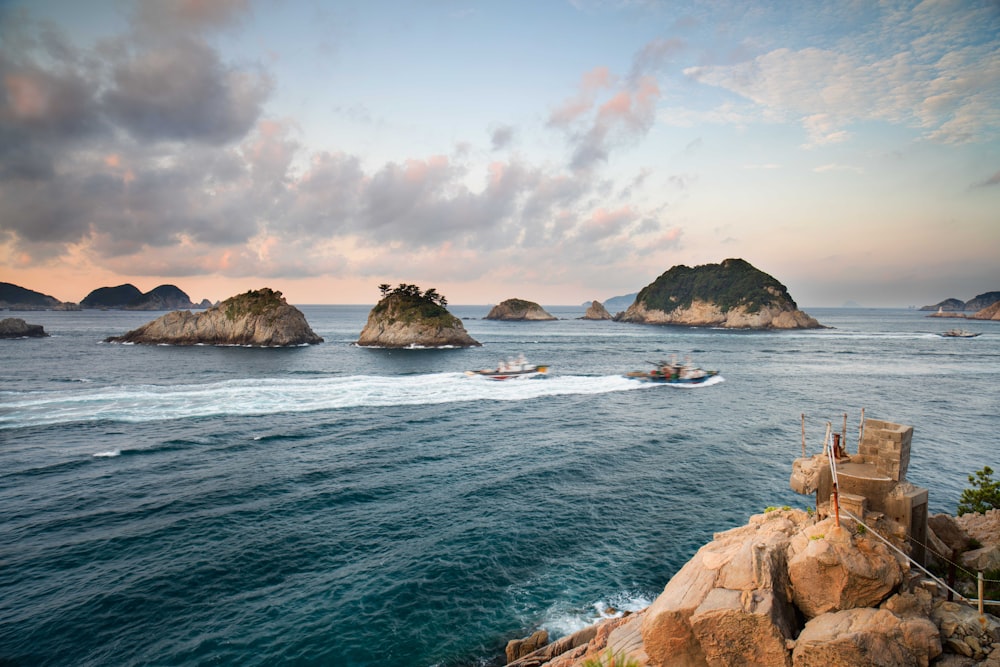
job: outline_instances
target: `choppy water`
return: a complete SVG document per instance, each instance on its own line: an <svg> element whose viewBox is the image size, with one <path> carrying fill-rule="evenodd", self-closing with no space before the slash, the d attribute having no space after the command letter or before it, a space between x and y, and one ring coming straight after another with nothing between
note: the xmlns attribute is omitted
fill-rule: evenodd
<svg viewBox="0 0 1000 667"><path fill-rule="evenodd" d="M983 335L975 339L944 339L936 334L955 323L904 310L806 309L833 329L805 332L730 332L581 321L582 308L550 308L557 322L509 323L484 321L488 307L451 307L483 349L377 351L353 347L368 307L302 307L323 345L284 350L110 345L99 342L153 319L158 313L84 312L14 314L45 326L52 338L0 342L0 665L445 665L496 664L507 640L543 627L558 636L592 622L606 608L635 609L651 602L672 575L712 533L739 524L768 505L809 503L787 489L792 458L800 454L800 413L806 413L809 449L816 451L828 418L839 429L844 411L849 413L849 439L855 438L860 413L915 426L909 480L931 489L931 511L953 511L968 474L986 464L1000 470L994 439L1000 425L1000 324L962 322ZM686 389L637 383L620 376L672 352L688 356L726 378L714 386ZM548 378L494 382L462 374L522 352L532 361L553 366Z"/></svg>

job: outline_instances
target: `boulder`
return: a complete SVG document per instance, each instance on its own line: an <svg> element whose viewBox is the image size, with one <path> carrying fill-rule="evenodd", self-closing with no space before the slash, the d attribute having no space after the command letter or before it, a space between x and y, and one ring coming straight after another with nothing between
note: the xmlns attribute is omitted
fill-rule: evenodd
<svg viewBox="0 0 1000 667"><path fill-rule="evenodd" d="M280 292L264 288L233 297L205 311L195 314L188 311L174 311L121 336L107 338L106 342L145 344L194 345L235 345L261 347L281 347L320 343L324 340L313 332L300 310L288 304Z"/></svg>
<svg viewBox="0 0 1000 667"><path fill-rule="evenodd" d="M929 619L918 616L903 618L886 609L858 608L823 614L810 620L796 639L791 662L796 667L855 667L863 665L890 667L926 666L943 651L938 628Z"/></svg>
<svg viewBox="0 0 1000 667"><path fill-rule="evenodd" d="M505 650L507 662L512 663L548 644L549 633L544 630L538 630L527 638L510 640L507 644Z"/></svg>
<svg viewBox="0 0 1000 667"><path fill-rule="evenodd" d="M601 303L595 300L591 303L582 319L589 320L611 320L612 316Z"/></svg>
<svg viewBox="0 0 1000 667"><path fill-rule="evenodd" d="M765 665L786 665L788 657L784 642L793 636L798 626L794 610L789 603L790 595L786 566L786 555L792 539L809 520L805 512L794 510L777 510L753 516L747 525L717 534L712 542L702 547L669 582L662 593L648 609L642 627L643 642L650 665L760 664Z"/></svg>
<svg viewBox="0 0 1000 667"><path fill-rule="evenodd" d="M927 522L929 530L946 546L949 552L942 554L950 558L950 551L956 551L961 552L967 550L970 544L971 537L955 518L946 514L940 513L929 516Z"/></svg>
<svg viewBox="0 0 1000 667"><path fill-rule="evenodd" d="M544 321L558 319L545 311L538 303L515 298L504 300L492 308L484 319L491 320L518 321Z"/></svg>
<svg viewBox="0 0 1000 667"><path fill-rule="evenodd" d="M991 509L984 513L969 512L954 518L955 523L970 536L984 545L1000 545L1000 509Z"/></svg>
<svg viewBox="0 0 1000 667"><path fill-rule="evenodd" d="M356 344L362 347L409 348L475 347L481 345L469 335L459 319L447 311L445 307L420 292L408 293L398 291L387 295L372 309Z"/></svg>
<svg viewBox="0 0 1000 667"><path fill-rule="evenodd" d="M791 542L792 555L787 566L795 606L809 619L828 612L879 605L902 581L902 569L898 561L884 544L866 536L852 534L844 527L836 527L833 518L828 518L808 528Z"/></svg>
<svg viewBox="0 0 1000 667"><path fill-rule="evenodd" d="M7 318L0 321L0 338L48 337L48 335L44 330L43 325L29 324L23 319L19 318Z"/></svg>

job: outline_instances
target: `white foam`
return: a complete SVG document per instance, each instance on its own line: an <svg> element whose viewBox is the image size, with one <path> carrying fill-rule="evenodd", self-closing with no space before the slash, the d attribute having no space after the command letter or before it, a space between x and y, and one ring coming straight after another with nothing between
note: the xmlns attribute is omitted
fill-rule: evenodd
<svg viewBox="0 0 1000 667"><path fill-rule="evenodd" d="M383 407L487 400L520 401L569 394L597 394L650 388L654 383L639 383L619 375L603 376L552 375L541 381L483 382L460 373L438 373L412 376L346 376L310 378L243 379L196 385L134 385L55 391L6 393L0 399L0 429L84 421L112 420L130 423L227 415L259 415L366 407Z"/></svg>
<svg viewBox="0 0 1000 667"><path fill-rule="evenodd" d="M649 606L653 601L645 594L623 591L610 596L607 600L599 600L594 602L589 609L569 609L551 608L547 616L540 625L554 637L564 637L579 631L603 619L621 617L627 612L637 612Z"/></svg>
<svg viewBox="0 0 1000 667"><path fill-rule="evenodd" d="M107 457L107 458L120 456L121 452L120 449L116 449L107 451L94 453L92 457Z"/></svg>

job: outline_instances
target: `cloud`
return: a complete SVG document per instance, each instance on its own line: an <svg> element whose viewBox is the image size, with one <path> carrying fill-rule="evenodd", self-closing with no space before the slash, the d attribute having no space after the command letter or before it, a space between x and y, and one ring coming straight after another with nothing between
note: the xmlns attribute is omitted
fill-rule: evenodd
<svg viewBox="0 0 1000 667"><path fill-rule="evenodd" d="M730 91L754 103L763 120L800 120L809 137L808 147L841 142L850 139L849 127L854 123L871 120L908 125L919 130L925 138L942 143L958 144L995 138L1000 122L1000 61L994 56L998 47L996 8L987 3L968 7L966 3L926 2L911 8L875 10L865 34L850 34L827 47L777 48L733 65L710 65L685 68L684 74L698 82ZM863 52L857 44L867 45Z"/></svg>
<svg viewBox="0 0 1000 667"><path fill-rule="evenodd" d="M509 146L513 140L514 134L514 129L508 125L500 125L492 129L491 134L491 143L494 151L503 149Z"/></svg>
<svg viewBox="0 0 1000 667"><path fill-rule="evenodd" d="M1000 186L1000 170L990 177L983 181L978 183L973 186L975 188L991 187L996 186Z"/></svg>
<svg viewBox="0 0 1000 667"><path fill-rule="evenodd" d="M255 69L224 66L216 51L198 39L184 38L164 47L153 49L143 49L122 58L113 64L112 84L101 98L109 118L139 140L195 140L218 144L230 142L245 135L261 115L263 103L270 93L272 85L265 73Z"/></svg>

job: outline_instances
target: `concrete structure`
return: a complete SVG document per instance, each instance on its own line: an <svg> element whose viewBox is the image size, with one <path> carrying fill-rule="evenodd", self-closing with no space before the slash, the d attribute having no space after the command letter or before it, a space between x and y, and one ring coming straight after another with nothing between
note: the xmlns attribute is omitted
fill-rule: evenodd
<svg viewBox="0 0 1000 667"><path fill-rule="evenodd" d="M840 509L863 519L867 525L886 525L896 545L907 549L914 560L921 564L925 562L924 546L927 536L928 490L907 483L905 477L909 462L913 427L866 418L858 453L854 456L843 453L836 463ZM810 458L799 458L794 462L790 485L794 491L808 495L815 494L817 511L822 518L832 512L830 502L833 486L828 457L821 454Z"/></svg>

